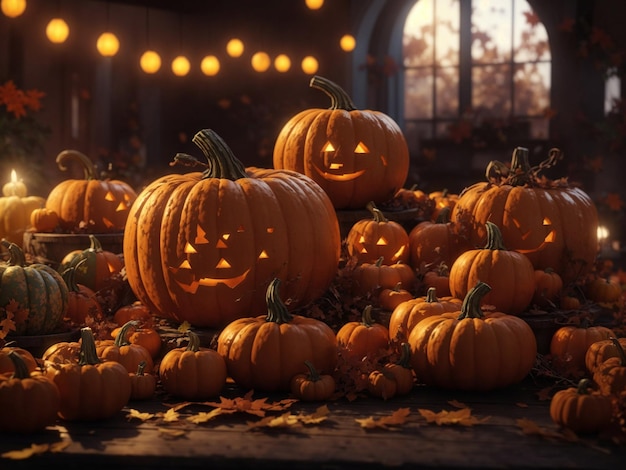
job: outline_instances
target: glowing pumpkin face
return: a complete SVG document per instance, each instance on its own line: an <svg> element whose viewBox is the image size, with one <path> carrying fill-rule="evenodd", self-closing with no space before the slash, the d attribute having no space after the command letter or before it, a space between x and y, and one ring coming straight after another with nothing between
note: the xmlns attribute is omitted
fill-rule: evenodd
<svg viewBox="0 0 626 470"><path fill-rule="evenodd" d="M220 328L239 318L264 314L268 311L265 297L269 283L276 277L282 280L283 294L290 308L308 303L324 293L336 274L341 248L339 225L336 213L327 195L312 179L297 172L243 167L223 141L210 130L203 130L193 138L210 162L207 171L176 175L168 175L158 179L145 188L132 206L124 235L124 258L129 285L139 300L160 316L190 323L198 327Z"/></svg>
<svg viewBox="0 0 626 470"><path fill-rule="evenodd" d="M364 207L369 201L380 203L388 201L403 186L408 174L409 162L408 146L398 125L388 116L381 112L369 110L357 110L346 92L330 81L316 76L311 81L311 86L320 89L331 97L332 105L331 109L311 109L300 112L289 120L281 130L274 147L273 162L275 168L294 170L307 175L317 182L329 196L336 209L355 209Z"/></svg>

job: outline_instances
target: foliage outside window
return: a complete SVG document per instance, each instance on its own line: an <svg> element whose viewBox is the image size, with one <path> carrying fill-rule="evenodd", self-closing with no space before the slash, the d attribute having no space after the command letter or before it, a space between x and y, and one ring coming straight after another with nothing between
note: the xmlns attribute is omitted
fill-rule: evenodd
<svg viewBox="0 0 626 470"><path fill-rule="evenodd" d="M403 52L405 127L410 142L417 143L426 139L446 139L458 142L470 140L476 145L482 146L515 139L546 139L548 135L551 54L545 29L525 0L419 0L408 14L404 29Z"/></svg>

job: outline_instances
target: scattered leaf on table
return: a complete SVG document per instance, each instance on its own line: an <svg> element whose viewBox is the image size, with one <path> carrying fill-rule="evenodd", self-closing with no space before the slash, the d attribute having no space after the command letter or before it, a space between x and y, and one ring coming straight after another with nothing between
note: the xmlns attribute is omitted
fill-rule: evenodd
<svg viewBox="0 0 626 470"><path fill-rule="evenodd" d="M186 419L193 424L201 424L209 421L220 415L227 413L229 414L236 412L233 410L229 410L225 411L224 409L220 408L216 408L208 412L200 412L191 416Z"/></svg>
<svg viewBox="0 0 626 470"><path fill-rule="evenodd" d="M177 438L185 436L187 431L180 429L162 428L158 428L159 434L161 437L168 438Z"/></svg>
<svg viewBox="0 0 626 470"><path fill-rule="evenodd" d="M150 413L141 412L135 409L130 409L127 415L126 415L129 420L134 419L138 419L142 421L146 421L151 419L155 417L157 415Z"/></svg>
<svg viewBox="0 0 626 470"><path fill-rule="evenodd" d="M179 420L179 414L175 409L171 408L161 415L162 419L166 422L175 422Z"/></svg>
<svg viewBox="0 0 626 470"><path fill-rule="evenodd" d="M276 417L266 417L256 422L248 422L247 424L251 429L263 427L269 427L273 428L280 427L295 427L303 424L307 425L318 424L326 420L330 412L326 405L321 405L313 414L298 413L300 414L292 414L288 412Z"/></svg>
<svg viewBox="0 0 626 470"><path fill-rule="evenodd" d="M70 440L63 440L65 441L61 441L50 444L50 449L49 447L50 452L55 453L61 452L68 447L73 442Z"/></svg>
<svg viewBox="0 0 626 470"><path fill-rule="evenodd" d="M32 444L31 447L26 448L17 450L9 451L2 454L1 453L1 457L10 459L15 460L22 460L27 459L35 455L43 453L49 450L49 444Z"/></svg>
<svg viewBox="0 0 626 470"><path fill-rule="evenodd" d="M294 403L298 401L297 399L286 399L271 403L267 403L268 397L261 398L254 400L252 398L254 390L251 390L242 397L237 397L230 399L220 396L220 402L203 402L202 404L215 407L220 408L224 411L237 412L243 412L255 415L260 417L264 417L267 411L283 411L287 409Z"/></svg>
<svg viewBox="0 0 626 470"><path fill-rule="evenodd" d="M438 425L453 425L472 426L476 424L480 424L485 422L491 417L487 417L480 419L472 415L471 409L466 407L455 411L451 411L443 410L437 413L427 409L418 409L419 413L426 419L429 424L434 423Z"/></svg>
<svg viewBox="0 0 626 470"><path fill-rule="evenodd" d="M362 419L355 419L361 426L362 428L369 429L377 428L388 429L405 424L407 418L410 414L409 408L400 408L390 415L379 418L370 417Z"/></svg>

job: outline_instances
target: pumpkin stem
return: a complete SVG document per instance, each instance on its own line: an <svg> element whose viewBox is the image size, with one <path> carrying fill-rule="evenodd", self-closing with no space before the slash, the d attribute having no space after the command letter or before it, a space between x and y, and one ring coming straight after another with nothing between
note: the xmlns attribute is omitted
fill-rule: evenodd
<svg viewBox="0 0 626 470"><path fill-rule="evenodd" d="M145 372L146 362L145 360L142 360L138 365L137 371L135 375L138 376L143 376Z"/></svg>
<svg viewBox="0 0 626 470"><path fill-rule="evenodd" d="M81 337L81 346L79 354L79 359L78 364L82 366L85 365L92 365L99 364L101 361L97 354L96 346L94 337L93 332L90 327L84 327L80 329Z"/></svg>
<svg viewBox="0 0 626 470"><path fill-rule="evenodd" d="M198 335L194 332L190 330L187 333L189 341L186 350L189 351L195 352L199 351L200 347L200 339Z"/></svg>
<svg viewBox="0 0 626 470"><path fill-rule="evenodd" d="M488 221L485 223L487 235L487 242L484 249L495 250L507 250L504 244L501 231L497 225L492 222Z"/></svg>
<svg viewBox="0 0 626 470"><path fill-rule="evenodd" d="M130 330L135 327L140 323L135 320L130 320L123 325L117 335L114 342L115 346L119 347L124 346L131 344L127 339L127 335Z"/></svg>
<svg viewBox="0 0 626 470"><path fill-rule="evenodd" d="M3 238L0 243L9 251L9 259L7 262L7 266L18 266L22 267L26 265L26 261L25 256L23 251L17 244L10 242L6 239Z"/></svg>
<svg viewBox="0 0 626 470"><path fill-rule="evenodd" d="M228 179L234 181L241 178L247 178L248 175L242 162L236 158L229 146L225 142L216 132L210 129L204 129L195 134L192 140L202 151L208 162L208 167L203 173L202 179L216 178L223 179Z"/></svg>
<svg viewBox="0 0 626 470"><path fill-rule="evenodd" d="M438 302L438 299L436 293L436 288L434 287L429 287L427 291L425 301L429 303Z"/></svg>
<svg viewBox="0 0 626 470"><path fill-rule="evenodd" d="M337 84L323 77L315 75L310 79L310 87L321 90L329 96L331 100L330 110L335 110L339 109L348 111L352 111L357 109L349 95Z"/></svg>
<svg viewBox="0 0 626 470"><path fill-rule="evenodd" d="M578 382L577 387L577 393L580 395L585 395L589 394L589 391L590 383L588 378L583 378Z"/></svg>
<svg viewBox="0 0 626 470"><path fill-rule="evenodd" d="M615 346L618 352L618 356L620 359L620 366L622 367L626 366L626 353L624 349L618 339L614 337L610 337L610 339Z"/></svg>
<svg viewBox="0 0 626 470"><path fill-rule="evenodd" d="M487 284L479 280L476 285L468 292L463 301L461 308L461 313L456 319L461 320L467 318L483 318L484 314L481 308L481 300L487 293L491 291L491 287Z"/></svg>
<svg viewBox="0 0 626 470"><path fill-rule="evenodd" d="M92 234L89 235L90 243L90 247L87 249L89 250L97 252L102 252L103 248L100 241Z"/></svg>
<svg viewBox="0 0 626 470"><path fill-rule="evenodd" d="M373 308L371 304L366 306L363 310L362 315L362 324L367 328L371 327L374 323L374 321L371 314Z"/></svg>
<svg viewBox="0 0 626 470"><path fill-rule="evenodd" d="M379 223L388 222L388 220L380 209L378 209L373 201L371 201L367 203L366 207L369 212L373 215L373 218L374 222Z"/></svg>
<svg viewBox="0 0 626 470"><path fill-rule="evenodd" d="M401 343L401 355L396 364L405 368L409 369L411 368L410 359L411 353L410 344L406 342L402 342L404 343Z"/></svg>
<svg viewBox="0 0 626 470"><path fill-rule="evenodd" d="M67 285L69 291L74 292L81 292L75 280L75 275L76 269L83 264L87 262L87 258L81 258L75 265L71 265L66 269L65 269L61 275Z"/></svg>
<svg viewBox="0 0 626 470"><path fill-rule="evenodd" d="M76 160L82 164L85 180L92 180L96 179L96 170L92 161L85 155L79 151L69 149L71 150L65 150L59 153L56 158L56 162L58 166L62 171L66 171L68 169L67 162L69 160Z"/></svg>
<svg viewBox="0 0 626 470"><path fill-rule="evenodd" d="M375 264L376 267L381 268L379 267L383 266L384 257L382 256L378 258Z"/></svg>
<svg viewBox="0 0 626 470"><path fill-rule="evenodd" d="M435 221L435 223L440 224L446 224L450 222L452 220L450 219L451 213L451 207L449 206L444 206L440 211Z"/></svg>
<svg viewBox="0 0 626 470"><path fill-rule="evenodd" d="M30 377L30 372L25 362L20 354L14 350L10 350L8 354L9 359L11 360L14 366L14 371L11 378L20 379L25 379Z"/></svg>
<svg viewBox="0 0 626 470"><path fill-rule="evenodd" d="M268 311L265 321L270 322L274 322L279 324L288 323L292 320L292 316L289 312L286 306L278 294L278 288L281 282L279 278L274 278L269 285L266 292L266 300Z"/></svg>
<svg viewBox="0 0 626 470"><path fill-rule="evenodd" d="M310 361L306 360L304 362L308 369L309 370L308 379L313 382L319 381L321 378L319 373L312 363Z"/></svg>

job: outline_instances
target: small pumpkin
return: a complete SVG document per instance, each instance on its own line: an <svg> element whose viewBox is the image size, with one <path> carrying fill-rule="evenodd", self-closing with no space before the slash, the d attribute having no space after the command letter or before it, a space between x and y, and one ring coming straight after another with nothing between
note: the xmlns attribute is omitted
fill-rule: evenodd
<svg viewBox="0 0 626 470"><path fill-rule="evenodd" d="M68 169L68 163L72 161L78 162L84 172L84 179L68 179L61 182L52 188L45 201L45 207L58 215L61 228L66 232L70 232L80 228L90 233L123 232L130 208L137 197L135 190L125 181L110 179L99 179L92 161L84 154L75 150L64 150L57 155L56 162L59 168L64 171Z"/></svg>
<svg viewBox="0 0 626 470"><path fill-rule="evenodd" d="M572 373L585 371L585 356L589 347L595 342L607 339L614 335L613 331L607 327L598 325L594 326L587 321L583 321L580 325L564 325L560 327L553 333L550 343L550 352L551 356L560 362L559 367L567 366L567 369Z"/></svg>
<svg viewBox="0 0 626 470"><path fill-rule="evenodd" d="M482 299L492 287L483 282L479 282L467 294L459 310L425 318L416 325L411 332L408 341L411 347L411 364L418 380L427 385L450 389L478 391L487 391L509 386L520 382L529 374L535 363L537 352L537 344L534 332L522 318L499 311L485 312L481 310Z"/></svg>
<svg viewBox="0 0 626 470"><path fill-rule="evenodd" d="M0 417L0 432L24 433L30 433L43 430L47 426L55 423L60 404L60 398L59 391L56 385L44 375L39 372L31 372L20 354L13 349L6 355L13 364L13 372L0 373L0 401L3 407Z"/></svg>
<svg viewBox="0 0 626 470"><path fill-rule="evenodd" d="M42 354L41 358L44 363L48 362L61 364L66 363L76 363L80 360L81 342L79 341L62 341L50 345Z"/></svg>
<svg viewBox="0 0 626 470"><path fill-rule="evenodd" d="M610 357L615 357L619 356L619 351L611 338L596 341L589 346L585 354L585 366L588 373L593 374L598 367L599 366ZM626 348L626 337L617 339L622 348Z"/></svg>
<svg viewBox="0 0 626 470"><path fill-rule="evenodd" d="M337 84L323 77L313 75L309 85L324 92L332 100L330 109L315 108L302 111L291 118L281 129L275 143L273 153L273 168L293 170L304 174L313 179L329 196L336 209L355 209L364 207L370 201L380 204L392 199L397 190L403 187L409 171L409 150L402 131L396 122L386 114L373 110L358 110L346 92Z"/></svg>
<svg viewBox="0 0 626 470"><path fill-rule="evenodd" d="M578 433L597 433L607 428L612 420L612 404L609 398L591 389L589 378L583 378L578 383L577 387L570 387L556 392L551 399L549 411L552 421L558 425Z"/></svg>
<svg viewBox="0 0 626 470"><path fill-rule="evenodd" d="M305 364L310 372L303 374L296 374L291 380L290 388L292 394L302 401L324 401L330 399L334 393L336 388L336 383L334 377L329 374L320 374L311 362L307 360Z"/></svg>
<svg viewBox="0 0 626 470"><path fill-rule="evenodd" d="M88 317L100 321L103 317L103 311L94 291L87 286L77 283L75 279L75 272L78 267L87 260L83 259L75 266L71 266L61 274L68 288L68 305L65 319L77 324L85 325L84 324Z"/></svg>
<svg viewBox="0 0 626 470"><path fill-rule="evenodd" d="M309 361L322 375L334 372L338 359L336 334L327 324L320 320L290 313L279 295L280 279L274 278L268 287L266 293L267 315L237 319L226 326L218 336L217 351L225 360L230 377L241 387L262 391L289 391L292 377L307 370L305 361Z"/></svg>
<svg viewBox="0 0 626 470"><path fill-rule="evenodd" d="M366 297L378 297L383 289L388 288L394 288L399 282L409 291L416 281L417 277L415 272L412 267L407 264L399 262L389 265L384 264L382 256L374 263L363 263L356 266L346 274L351 278L353 294Z"/></svg>
<svg viewBox="0 0 626 470"><path fill-rule="evenodd" d="M393 375L385 369L377 369L370 372L367 379L367 388L370 394L376 397L382 398L385 400L389 399L395 396L397 392L397 383Z"/></svg>
<svg viewBox="0 0 626 470"><path fill-rule="evenodd" d="M621 286L618 281L598 277L594 277L586 286L587 297L591 300L606 308L613 308L620 309L624 304L623 291Z"/></svg>
<svg viewBox="0 0 626 470"><path fill-rule="evenodd" d="M488 284L494 289L482 298L484 304L493 305L497 310L513 315L522 313L531 303L535 290L535 269L527 257L523 254L506 248L503 243L501 232L497 225L491 222L486 222L487 242L484 248L468 250L461 254L453 263L450 270L450 287L451 295L458 298L464 298L479 280Z"/></svg>
<svg viewBox="0 0 626 470"><path fill-rule="evenodd" d="M544 269L535 270L535 290L532 301L535 304L540 307L554 307L562 293L563 283L561 276L548 266Z"/></svg>
<svg viewBox="0 0 626 470"><path fill-rule="evenodd" d="M113 320L118 326L122 326L129 321L136 320L142 323L149 322L152 318L152 313L148 307L139 301L136 301L131 304L119 307L115 312L113 316Z"/></svg>
<svg viewBox="0 0 626 470"><path fill-rule="evenodd" d="M153 374L145 373L146 362L142 361L138 366L137 371L129 374L131 382L131 391L130 400L147 400L152 398L155 394L157 383L157 377Z"/></svg>
<svg viewBox="0 0 626 470"><path fill-rule="evenodd" d="M383 366L383 371L391 376L396 381L396 395L401 396L409 394L412 390L415 384L415 379L413 370L411 366L411 352L410 345L404 341L400 346L400 356L397 361L388 363Z"/></svg>
<svg viewBox="0 0 626 470"><path fill-rule="evenodd" d="M402 284L398 283L394 288L386 288L381 291L378 297L378 302L381 308L388 311L393 311L399 304L403 302L408 301L414 298L413 294L409 291L402 288Z"/></svg>
<svg viewBox="0 0 626 470"><path fill-rule="evenodd" d="M67 311L68 305L68 288L61 275L49 266L37 263L27 264L23 250L17 245L3 238L1 243L9 252L9 259L6 263L0 264L0 308L0 322L7 317L6 308L9 303L14 303L27 314L13 317L16 335L40 335L52 333L59 327Z"/></svg>
<svg viewBox="0 0 626 470"><path fill-rule="evenodd" d="M116 361L102 360L97 356L95 340L91 328L85 326L81 331L81 349L78 362L62 363L46 362L45 373L58 387L60 396L59 418L69 421L94 421L110 418L123 409L130 399L131 391L131 385L129 373L125 367Z"/></svg>
<svg viewBox="0 0 626 470"><path fill-rule="evenodd" d="M451 296L438 297L436 288L432 287L427 290L426 295L401 303L393 310L389 319L389 335L392 340L406 341L414 327L425 318L447 312L455 312L459 310L462 304L462 300Z"/></svg>
<svg viewBox="0 0 626 470"><path fill-rule="evenodd" d="M154 366L152 355L148 349L140 344L132 343L128 340L128 332L137 325L136 321L131 321L122 326L113 343L107 340L97 342L97 356L103 360L115 361L123 365L129 373L134 373L139 365L142 361L146 362L145 369L146 373L152 373Z"/></svg>
<svg viewBox="0 0 626 470"><path fill-rule="evenodd" d="M434 201L434 209L431 215L431 220L436 221L443 210L451 212L459 198L459 194L451 193L447 187L439 191L433 191L428 194L428 197Z"/></svg>
<svg viewBox="0 0 626 470"><path fill-rule="evenodd" d="M209 348L201 347L198 335L192 331L187 331L189 341L187 346L169 350L163 357L159 366L159 376L164 389L171 395L190 400L214 398L220 394L227 381L227 368L223 357L214 350Z"/></svg>
<svg viewBox="0 0 626 470"><path fill-rule="evenodd" d="M158 330L148 326L143 326L136 320L129 320L130 326L126 331L126 341L131 344L137 344L142 346L148 350L153 359L157 358L159 356L162 346L162 340ZM124 326L115 328L111 332L112 339L117 339Z"/></svg>
<svg viewBox="0 0 626 470"><path fill-rule="evenodd" d="M346 245L349 255L356 258L356 263L374 263L382 256L384 264L390 264L409 261L409 237L404 227L398 223L387 219L384 214L371 200L366 206L372 215L372 219L361 219L353 224L346 237Z"/></svg>
<svg viewBox="0 0 626 470"><path fill-rule="evenodd" d="M0 374L9 373L14 372L14 363L8 355L12 352L18 353L25 364L29 372L34 372L39 367L36 359L30 351L17 346L6 345L0 348Z"/></svg>
<svg viewBox="0 0 626 470"><path fill-rule="evenodd" d="M361 321L351 321L342 325L336 334L337 344L340 349L347 358L360 361L365 357L373 358L389 347L389 332L387 327L380 323L374 322L371 314L372 310L372 305L368 305L363 309Z"/></svg>
<svg viewBox="0 0 626 470"><path fill-rule="evenodd" d="M30 227L30 216L33 211L45 204L45 199L38 196L26 196L11 195L4 197L0 197L0 239L4 238L13 243L22 246L25 231Z"/></svg>
<svg viewBox="0 0 626 470"><path fill-rule="evenodd" d="M436 288L438 294L442 297L451 296L449 276L450 273L449 268L446 264L442 262L434 267L427 270L422 276L422 284L427 290L432 287Z"/></svg>
<svg viewBox="0 0 626 470"><path fill-rule="evenodd" d="M59 226L59 219L58 215L54 210L44 207L38 207L31 212L30 217L30 223L34 230L41 233L52 232Z"/></svg>
<svg viewBox="0 0 626 470"><path fill-rule="evenodd" d="M109 287L113 284L112 280L114 276L120 274L124 266L123 258L120 255L104 249L98 238L94 234L89 234L90 246L82 250L74 250L65 255L61 261L58 271L63 272L70 267L74 266L76 269L74 276L77 283L84 285L96 292Z"/></svg>
<svg viewBox="0 0 626 470"><path fill-rule="evenodd" d="M617 356L610 357L600 364L595 370L593 374L593 379L598 386L600 392L605 395L612 395L619 396L626 391L626 353L620 342L614 337L610 337L617 351Z"/></svg>

